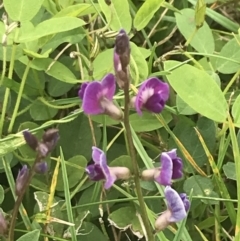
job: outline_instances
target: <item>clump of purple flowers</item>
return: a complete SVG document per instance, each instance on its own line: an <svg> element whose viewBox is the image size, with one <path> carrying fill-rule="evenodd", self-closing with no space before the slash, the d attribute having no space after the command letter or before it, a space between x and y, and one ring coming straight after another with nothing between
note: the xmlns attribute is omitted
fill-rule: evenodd
<svg viewBox="0 0 240 241"><path fill-rule="evenodd" d="M130 84L129 70L130 56L131 51L129 38L127 34L124 30L120 30L119 34L117 35L114 50L113 60L114 66L115 76L110 73L103 77L101 81L86 82L82 84L78 93L79 97L82 101L82 109L86 114L93 115L105 114L117 120L123 120L123 115L121 109L115 104L113 100L117 83L120 89L124 89L124 95L128 91ZM190 207L190 203L185 193L179 194L171 188L172 180L180 179L183 175L183 166L181 158L177 156L177 150L174 149L167 152L162 152L160 159L161 166L145 170L140 175L143 180L154 180L159 184L165 186L165 196L167 204L167 210L158 217L155 223L155 228L157 232L162 230L172 223L178 222L185 218ZM132 98L131 102L140 116L142 112L144 110L154 113L160 113L162 112L169 97L170 91L169 85L156 77L151 77L143 82L140 87L136 96ZM108 167L106 155L103 151L96 147L92 147L92 158L94 163L87 166L86 171L90 179L94 181L104 180L104 188L107 189L111 188L116 180L128 180L132 176L129 169L125 167ZM129 99L129 97L124 100Z"/></svg>

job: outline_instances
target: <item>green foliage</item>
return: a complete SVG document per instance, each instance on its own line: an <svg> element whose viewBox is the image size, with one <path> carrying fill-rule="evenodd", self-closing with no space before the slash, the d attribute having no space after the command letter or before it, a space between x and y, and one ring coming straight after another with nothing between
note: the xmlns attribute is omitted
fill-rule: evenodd
<svg viewBox="0 0 240 241"><path fill-rule="evenodd" d="M46 234L49 240L102 241L130 240L135 241L143 237L145 231L142 227L144 218L154 227L156 218L168 208L164 194L164 188L153 181L140 181L148 217L142 217L136 187L133 162L130 153L131 147L127 145L126 127L122 120L117 121L106 115L84 115L81 101L78 96L78 90L84 82L100 81L107 73L114 73L113 53L116 35L120 29L124 29L129 36L131 49L129 71L131 79L130 92L131 97L135 97L141 84L151 76L159 78L170 85L170 96L162 113L155 114L143 109L141 117L136 113L132 99L129 118L136 156L140 171L156 167L161 169L161 153L176 148L178 156L182 158L184 176L179 180L174 180L173 187L178 193L185 192L191 201L191 207L185 220L156 234L154 241L206 240L204 241L236 239L240 241L240 151L240 106L239 76L240 70L240 41L239 18L240 3L236 1L196 0L171 1L157 0L99 0L95 1L71 0L3 0L3 5L1 9L0 36L2 43L0 50L1 69L0 86L0 203L7 221L11 219L15 196L16 177L23 164L31 166L37 155L25 142L21 132L28 129L41 141L44 131L52 127L59 129L60 140L50 156L40 161L46 161L48 166L46 174L34 176L20 208L21 218L16 218L15 240L34 241L42 240ZM92 146L103 149L106 154L109 167L128 167L131 172L131 179L125 181L117 180L110 190L103 190L104 179L98 182L91 181L86 174L86 166L92 163ZM116 88L113 102L124 112L124 94L122 89Z"/></svg>

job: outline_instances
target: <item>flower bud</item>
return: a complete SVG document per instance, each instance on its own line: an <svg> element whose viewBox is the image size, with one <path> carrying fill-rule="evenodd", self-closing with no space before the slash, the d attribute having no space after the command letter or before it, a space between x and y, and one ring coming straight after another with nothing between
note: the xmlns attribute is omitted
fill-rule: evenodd
<svg viewBox="0 0 240 241"><path fill-rule="evenodd" d="M31 147L35 152L36 150L38 145L38 141L36 137L28 131L23 131L23 135L25 140L29 147Z"/></svg>
<svg viewBox="0 0 240 241"><path fill-rule="evenodd" d="M45 174L47 172L48 168L47 164L44 160L44 162L40 162L36 163L34 169L36 173L41 174Z"/></svg>
<svg viewBox="0 0 240 241"><path fill-rule="evenodd" d="M3 235L7 233L7 230L8 226L4 216L2 212L0 212L0 235Z"/></svg>
<svg viewBox="0 0 240 241"><path fill-rule="evenodd" d="M20 195L25 184L28 178L29 174L29 168L28 170L27 165L24 165L21 170L20 169L17 177L16 182L15 192L18 197Z"/></svg>

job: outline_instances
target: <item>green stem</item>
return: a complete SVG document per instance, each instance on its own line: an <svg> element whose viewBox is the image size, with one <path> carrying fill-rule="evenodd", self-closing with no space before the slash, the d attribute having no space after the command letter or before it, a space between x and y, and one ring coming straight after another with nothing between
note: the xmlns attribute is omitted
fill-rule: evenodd
<svg viewBox="0 0 240 241"><path fill-rule="evenodd" d="M14 231L16 223L18 212L23 199L25 193L32 179L35 174L34 168L37 162L39 162L41 157L38 155L37 155L35 160L34 163L31 168L27 179L22 188L20 195L18 196L13 209L11 220L9 227L9 230L8 241L14 241Z"/></svg>
<svg viewBox="0 0 240 241"><path fill-rule="evenodd" d="M17 116L17 114L20 104L23 92L27 77L28 74L30 69L31 61L32 60L29 60L25 69L22 80L20 86L19 91L16 102L12 117L8 128L8 133L11 133L12 131L13 126L15 122L15 120Z"/></svg>
<svg viewBox="0 0 240 241"><path fill-rule="evenodd" d="M132 160L134 175L134 180L138 199L141 212L141 216L146 230L146 234L147 234L146 240L150 241L154 241L154 237L152 229L149 221L147 212L145 204L143 197L142 191L139 178L139 169L136 157L133 140L132 138L130 125L129 118L129 105L130 101L129 90L129 86L125 81L124 90L125 99L124 112L124 123L126 134L129 149L129 153Z"/></svg>
<svg viewBox="0 0 240 241"><path fill-rule="evenodd" d="M5 117L5 116L7 108L8 101L10 93L10 89L8 88L6 88L4 97L4 101L3 105L2 112L0 120L0 138L2 135L3 128ZM12 79L13 72L15 60L15 56L17 45L14 43L12 47L12 51L10 63L8 75L9 80L10 79ZM17 42L19 32L19 28L17 28L14 38L14 42ZM3 78L4 78L3 73L1 78ZM2 79L1 80L2 83ZM3 70L4 72L4 69ZM5 73L4 74L5 76Z"/></svg>
<svg viewBox="0 0 240 241"><path fill-rule="evenodd" d="M6 45L3 45L3 62L2 73L0 83L0 88L2 86L3 80L5 76L6 72L6 58L7 50Z"/></svg>

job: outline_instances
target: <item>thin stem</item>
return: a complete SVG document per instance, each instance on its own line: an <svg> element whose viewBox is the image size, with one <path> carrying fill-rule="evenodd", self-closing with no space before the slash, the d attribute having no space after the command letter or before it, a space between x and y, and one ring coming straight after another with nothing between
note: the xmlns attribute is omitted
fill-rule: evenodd
<svg viewBox="0 0 240 241"><path fill-rule="evenodd" d="M27 179L23 186L21 191L15 203L12 214L11 221L9 226L9 230L8 241L14 241L14 231L16 223L18 213L20 205L21 205L24 195L32 179L35 174L34 168L37 162L39 162L41 158L39 155L37 155L35 160L34 163L31 168Z"/></svg>
<svg viewBox="0 0 240 241"><path fill-rule="evenodd" d="M20 86L19 91L16 102L15 106L10 123L8 129L8 133L11 133L12 131L13 126L15 122L16 116L17 118L17 113L19 108L22 96L24 88L26 82L27 76L28 75L31 63L31 60L28 61L28 62L25 70L23 76Z"/></svg>
<svg viewBox="0 0 240 241"><path fill-rule="evenodd" d="M141 187L139 177L139 169L138 164L136 159L136 155L134 147L133 139L132 138L130 125L129 120L129 105L130 101L129 90L129 86L125 81L124 90L125 99L124 112L124 123L129 150L129 153L132 160L133 166L134 176L134 180L136 188L137 195L141 212L142 219L146 230L147 235L146 240L150 241L154 241L154 237L153 234L152 229L149 222L147 212L144 201Z"/></svg>
<svg viewBox="0 0 240 241"><path fill-rule="evenodd" d="M6 88L4 96L4 100L2 110L2 112L0 120L0 138L2 135L3 128L5 116L7 108L9 96L10 96L10 89L8 88ZM12 49L10 64L9 68L8 77L10 79L12 79L13 72L15 60L15 56L17 45L15 44L13 44ZM14 38L16 40L17 40L19 32L19 28L17 28ZM4 77L2 74L2 78Z"/></svg>

